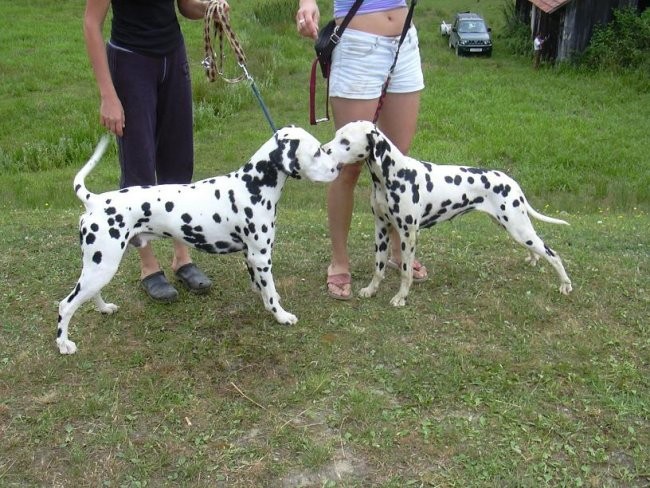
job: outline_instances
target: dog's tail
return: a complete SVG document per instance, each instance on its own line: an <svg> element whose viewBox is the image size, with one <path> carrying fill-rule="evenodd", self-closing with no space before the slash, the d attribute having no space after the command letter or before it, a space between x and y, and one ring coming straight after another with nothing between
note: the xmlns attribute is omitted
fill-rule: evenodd
<svg viewBox="0 0 650 488"><path fill-rule="evenodd" d="M104 154L108 146L110 139L109 135L104 135L100 140L94 152L88 161L75 176L73 184L74 190L79 199L83 202L87 201L92 195L87 189L85 185L85 178L94 168L98 163Z"/></svg>
<svg viewBox="0 0 650 488"><path fill-rule="evenodd" d="M532 216L541 221L554 224L570 225L569 223L563 220L549 217L538 212L529 204L526 199L525 204L528 214Z"/></svg>

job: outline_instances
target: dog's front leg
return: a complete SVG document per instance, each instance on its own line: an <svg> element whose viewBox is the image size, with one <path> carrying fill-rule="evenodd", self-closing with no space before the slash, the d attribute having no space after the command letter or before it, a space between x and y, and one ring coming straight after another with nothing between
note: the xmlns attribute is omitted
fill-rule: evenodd
<svg viewBox="0 0 650 488"><path fill-rule="evenodd" d="M388 259L389 237L389 228L384 220L375 216L375 266L373 276L371 281L366 288L362 288L359 292L359 296L365 298L371 297L375 295L381 282L384 278Z"/></svg>
<svg viewBox="0 0 650 488"><path fill-rule="evenodd" d="M390 302L393 306L398 307L404 306L413 280L412 265L415 258L415 250L417 235L417 228L409 229L405 232L400 229L401 251L401 263L400 274L401 278L400 287L396 295L392 298Z"/></svg>
<svg viewBox="0 0 650 488"><path fill-rule="evenodd" d="M298 320L296 316L284 310L280 303L280 297L276 290L272 273L272 262L269 249L263 253L257 250L254 251L250 250L247 253L247 265L253 289L259 292L266 310L272 313L275 318L280 324L287 325L294 325Z"/></svg>

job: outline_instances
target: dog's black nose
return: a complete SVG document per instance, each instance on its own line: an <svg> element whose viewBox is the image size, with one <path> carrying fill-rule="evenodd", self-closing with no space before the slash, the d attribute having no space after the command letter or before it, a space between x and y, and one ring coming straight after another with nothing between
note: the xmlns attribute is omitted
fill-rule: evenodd
<svg viewBox="0 0 650 488"><path fill-rule="evenodd" d="M337 170L339 170L340 171L344 165L342 164L344 163L338 163L337 168L336 166Z"/></svg>

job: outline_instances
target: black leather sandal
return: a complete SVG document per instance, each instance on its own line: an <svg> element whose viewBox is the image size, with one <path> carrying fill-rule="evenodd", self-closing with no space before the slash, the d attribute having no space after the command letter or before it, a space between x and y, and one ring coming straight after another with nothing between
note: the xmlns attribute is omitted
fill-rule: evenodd
<svg viewBox="0 0 650 488"><path fill-rule="evenodd" d="M169 282L166 278L163 271L159 271L149 275L141 280L141 285L149 296L151 298L156 301L168 303L177 300L178 296L178 292Z"/></svg>
<svg viewBox="0 0 650 488"><path fill-rule="evenodd" d="M211 280L193 263L188 263L177 269L175 273L177 278L187 287L190 292L201 294L208 292L212 285Z"/></svg>

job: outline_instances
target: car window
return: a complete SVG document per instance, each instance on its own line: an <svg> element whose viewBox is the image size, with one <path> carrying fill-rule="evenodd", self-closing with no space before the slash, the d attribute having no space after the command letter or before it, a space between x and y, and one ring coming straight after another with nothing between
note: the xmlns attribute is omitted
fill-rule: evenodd
<svg viewBox="0 0 650 488"><path fill-rule="evenodd" d="M480 21L464 21L459 23L458 32L465 33L486 33L487 31L484 23Z"/></svg>

